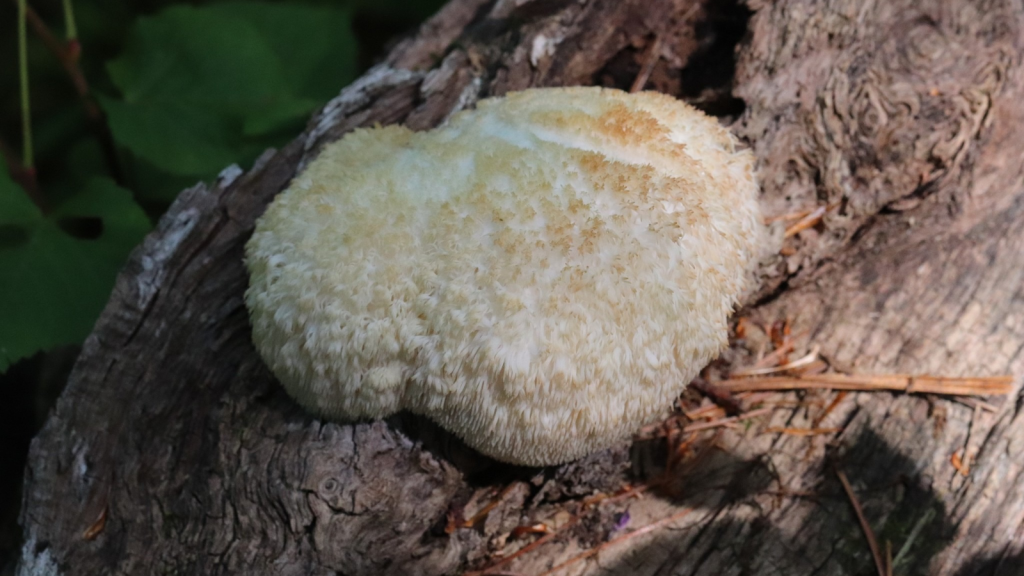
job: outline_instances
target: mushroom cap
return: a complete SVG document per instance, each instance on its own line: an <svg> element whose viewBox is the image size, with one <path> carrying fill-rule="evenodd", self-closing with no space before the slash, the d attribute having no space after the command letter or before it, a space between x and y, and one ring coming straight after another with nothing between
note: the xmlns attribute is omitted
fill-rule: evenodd
<svg viewBox="0 0 1024 576"><path fill-rule="evenodd" d="M474 110L459 112L443 127L419 133L397 126L356 130L323 150L261 216L245 251L251 282L246 294L256 348L291 396L315 414L344 421L383 417L404 409L425 415L484 454L515 464L548 465L571 460L628 438L637 429L663 416L686 385L727 343L728 317L768 239L758 205L752 158L718 122L670 96L596 88L534 89L480 101Z"/></svg>

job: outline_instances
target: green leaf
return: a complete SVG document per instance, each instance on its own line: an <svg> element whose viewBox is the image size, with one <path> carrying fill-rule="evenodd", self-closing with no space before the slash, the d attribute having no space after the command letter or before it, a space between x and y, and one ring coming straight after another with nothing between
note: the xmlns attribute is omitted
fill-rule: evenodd
<svg viewBox="0 0 1024 576"><path fill-rule="evenodd" d="M202 176L213 173L237 160L241 143L241 127L232 127L231 118L200 106L191 106L185 103L144 101L136 104L100 97L99 101L105 110L111 130L118 143L152 164L172 174L184 176Z"/></svg>
<svg viewBox="0 0 1024 576"><path fill-rule="evenodd" d="M347 11L339 8L256 2L228 2L205 7L174 6L153 17L141 18L133 28L124 54L107 64L109 73L122 98L100 98L116 141L155 167L173 175L209 178L231 162L249 162L264 146L267 135L276 135L273 144L282 144L285 139L276 133L293 126L296 132L308 115L353 78L355 67L355 45Z"/></svg>
<svg viewBox="0 0 1024 576"><path fill-rule="evenodd" d="M264 38L257 30L242 19L223 15L213 11L185 6L175 6L163 11L158 16L140 18L130 34L126 52L107 66L112 79L128 103L161 102L179 101L226 113L247 112L258 109L287 91L280 64Z"/></svg>
<svg viewBox="0 0 1024 576"><path fill-rule="evenodd" d="M280 59L286 81L297 98L316 101L307 105L306 115L316 106L338 94L342 88L355 78L357 47L348 11L337 7L323 6L312 6L294 3L238 2L221 2L208 7L211 11L225 16L239 18L253 25L266 40L273 51Z"/></svg>
<svg viewBox="0 0 1024 576"><path fill-rule="evenodd" d="M55 346L80 342L90 331L100 311L109 298L114 279L130 251L150 228L150 221L127 192L106 178L95 178L79 193L45 216L33 205L0 165L0 271L0 365L0 373L16 360Z"/></svg>
<svg viewBox="0 0 1024 576"><path fill-rule="evenodd" d="M11 180L4 163L0 163L0 226L21 226L34 224L41 216L39 210L29 199L27 195Z"/></svg>

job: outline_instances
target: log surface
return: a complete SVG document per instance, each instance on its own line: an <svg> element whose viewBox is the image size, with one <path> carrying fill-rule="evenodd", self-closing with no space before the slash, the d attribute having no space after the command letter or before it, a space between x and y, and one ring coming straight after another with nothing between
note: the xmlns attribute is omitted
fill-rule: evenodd
<svg viewBox="0 0 1024 576"><path fill-rule="evenodd" d="M786 0L740 4L714 0L455 0L313 118L304 134L281 150L268 152L249 170L227 169L216 183L185 190L127 264L49 422L32 444L21 519L25 535L19 574L453 574L488 567L526 541L509 534L519 525L570 523L557 537L499 567L506 572L538 575L569 560L561 574L698 575L783 574L789 576L873 574L875 564L835 472L845 472L883 549L889 544L897 573L958 576L1024 573L1024 427L1020 387L1024 366L1024 85L1021 73L1024 9L1019 2ZM786 240L782 254L761 268L762 285L740 314L766 324L789 318L798 347L816 346L833 367L848 372L1015 376L1015 395L992 401L995 411L942 398L882 393L785 393L765 417L709 434L700 462L680 469L642 497L586 506L585 498L651 479L647 456L665 450L654 440L608 450L562 467L531 470L498 465L472 453L428 424L403 415L382 422L342 425L312 419L284 394L252 348L243 295L247 282L241 254L256 217L322 145L357 127L398 122L425 130L482 97L534 86L597 84L627 89L650 70L644 86L678 96L721 118L757 154L765 214L774 216L827 206L822 222ZM770 430L814 425L840 429L830 435L800 436ZM738 342L722 361L749 361L752 343ZM470 527L464 521L490 501L497 505ZM606 544L668 517L650 531ZM813 422L828 404L836 404L824 421Z"/></svg>

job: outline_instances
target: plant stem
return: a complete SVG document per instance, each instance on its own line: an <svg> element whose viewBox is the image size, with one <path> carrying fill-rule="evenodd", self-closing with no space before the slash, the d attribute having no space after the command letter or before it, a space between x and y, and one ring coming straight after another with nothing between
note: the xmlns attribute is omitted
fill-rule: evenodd
<svg viewBox="0 0 1024 576"><path fill-rule="evenodd" d="M73 63L77 64L81 55L81 44L78 39L77 28L73 9L72 0L62 0L64 16L65 29L65 33L67 41L67 56Z"/></svg>
<svg viewBox="0 0 1024 576"><path fill-rule="evenodd" d="M88 116L93 120L102 114L90 97L90 90L87 82L76 63L71 57L64 43L55 36L31 6L26 8L26 17L33 30L42 41L49 51L55 55L67 74L80 98L82 98ZM24 0L17 0L20 6Z"/></svg>
<svg viewBox="0 0 1024 576"><path fill-rule="evenodd" d="M4 141L0 138L0 153L7 168L9 175L24 191L43 214L47 214L49 210L49 206L40 191L33 172L25 168L21 159L16 151Z"/></svg>
<svg viewBox="0 0 1024 576"><path fill-rule="evenodd" d="M124 185L124 175L112 136L104 114L92 97L89 85L78 64L81 48L77 36L77 30L71 9L70 0L65 0L65 19L69 41L65 43L52 33L48 26L31 7L26 5L26 0L16 0L20 10L24 6L24 15L28 23L47 48L60 62L78 94L94 132L101 145L112 178L119 184Z"/></svg>
<svg viewBox="0 0 1024 576"><path fill-rule="evenodd" d="M78 40L77 29L71 0L63 0L64 19L66 32L66 37L69 42Z"/></svg>
<svg viewBox="0 0 1024 576"><path fill-rule="evenodd" d="M31 128L31 112L30 108L27 48L27 31L26 27L27 15L27 0L18 0L18 40L19 62L19 72L22 124L22 138L23 146L22 159L24 168L30 172L34 172L34 161Z"/></svg>

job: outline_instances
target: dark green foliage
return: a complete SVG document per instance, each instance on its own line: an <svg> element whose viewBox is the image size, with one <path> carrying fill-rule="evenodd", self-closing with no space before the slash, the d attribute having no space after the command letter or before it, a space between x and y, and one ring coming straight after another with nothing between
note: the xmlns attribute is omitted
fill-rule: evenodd
<svg viewBox="0 0 1024 576"><path fill-rule="evenodd" d="M113 279L130 249L138 243L150 228L149 219L132 199L130 193L106 178L96 177L78 193L45 216L10 179L5 169L0 166L0 271L0 349L0 371L4 371L15 360L55 346L80 342L90 331L97 315L108 298Z"/></svg>
<svg viewBox="0 0 1024 576"><path fill-rule="evenodd" d="M100 99L116 141L154 168L170 174L204 179L233 162L248 163L265 148L281 142L275 135L285 130L296 133L310 113L351 80L355 71L355 46L347 11L339 8L310 7L296 4L241 3L231 2L200 8L174 6L153 17L141 18L133 29L123 55L107 64L110 77L122 95L119 99L104 97ZM176 194L177 189L160 192Z"/></svg>
<svg viewBox="0 0 1024 576"><path fill-rule="evenodd" d="M385 36L408 29L440 7L440 0L399 1L395 0L309 0L305 2L231 1L186 5L160 0L133 3L100 0L76 4L83 56L80 66L105 119L90 119L56 58L34 37L29 54L39 188L50 210L43 214L5 169L0 176L0 374L19 359L59 345L79 343L90 330L128 253L182 188L213 177L229 164L247 165L266 148L281 146L299 133L312 112L336 94L370 62L361 52L380 49ZM8 160L19 139L16 101L0 97L2 141ZM59 37L61 17L58 4L30 3ZM16 74L0 61L0 84L6 93L17 94ZM13 18L0 18L0 37L13 31ZM10 62L16 61L13 43L0 42Z"/></svg>
<svg viewBox="0 0 1024 576"><path fill-rule="evenodd" d="M93 0L73 2L83 54L78 66L105 118L90 116L60 60L30 31L28 56L37 180L45 214L20 187L26 180L19 170L20 120L15 2L0 2L0 354L0 387L6 400L0 418L8 427L0 439L0 455L7 466L0 478L0 567L8 566L20 547L17 520L22 468L27 447L66 378L80 344L108 300L117 273L132 250L181 189L211 178L232 162L245 167L267 147L279 147L298 135L310 115L377 59L391 37L407 32L440 7L443 0L287 0L254 2L203 0ZM63 32L61 1L31 0L29 4L60 40Z"/></svg>

